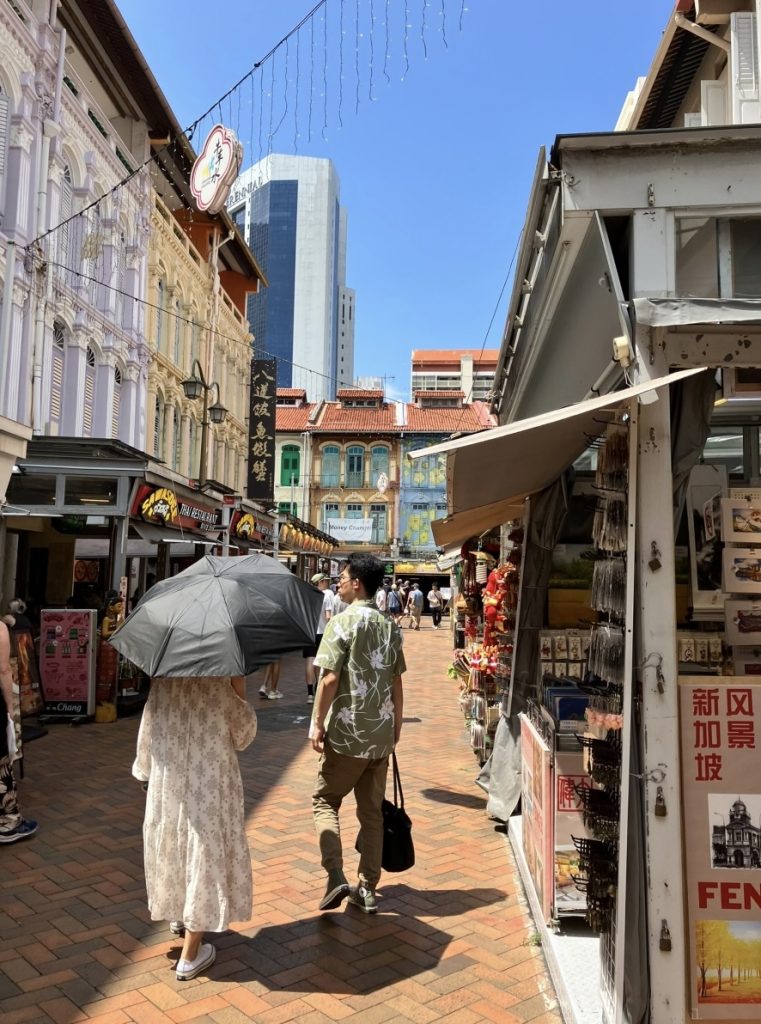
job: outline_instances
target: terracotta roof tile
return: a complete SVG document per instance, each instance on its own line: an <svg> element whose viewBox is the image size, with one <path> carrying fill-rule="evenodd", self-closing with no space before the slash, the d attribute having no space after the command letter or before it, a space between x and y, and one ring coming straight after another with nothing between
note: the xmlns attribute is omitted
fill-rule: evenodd
<svg viewBox="0 0 761 1024"><path fill-rule="evenodd" d="M397 426L394 406L384 403L378 408L367 407L363 408L344 408L337 402L328 402L325 406L318 422L312 429L317 432L344 433L383 433L398 432L401 428Z"/></svg>
<svg viewBox="0 0 761 1024"><path fill-rule="evenodd" d="M276 431L281 432L302 432L307 429L309 417L314 407L314 403L309 403L298 406L280 406L276 407Z"/></svg>
<svg viewBox="0 0 761 1024"><path fill-rule="evenodd" d="M344 389L338 389L336 394L338 399L356 398L360 399L377 398L384 399L384 392L379 389L370 389L346 388Z"/></svg>
<svg viewBox="0 0 761 1024"><path fill-rule="evenodd" d="M479 431L493 426L494 422L484 402L475 402L460 408L421 408L411 404L407 405L407 420L405 431L410 432L448 434L456 431L463 432Z"/></svg>
<svg viewBox="0 0 761 1024"><path fill-rule="evenodd" d="M414 397L430 398L434 397L447 398L464 398L464 392L461 390L446 390L425 389L415 390Z"/></svg>
<svg viewBox="0 0 761 1024"><path fill-rule="evenodd" d="M306 399L306 390L301 388L277 388L276 395L279 398L297 398Z"/></svg>
<svg viewBox="0 0 761 1024"><path fill-rule="evenodd" d="M471 356L476 364L496 364L499 356L499 349L484 349L482 353L481 349L449 349L439 350L433 349L431 350L412 350L411 356L413 371L417 364L446 363L459 366L462 357Z"/></svg>

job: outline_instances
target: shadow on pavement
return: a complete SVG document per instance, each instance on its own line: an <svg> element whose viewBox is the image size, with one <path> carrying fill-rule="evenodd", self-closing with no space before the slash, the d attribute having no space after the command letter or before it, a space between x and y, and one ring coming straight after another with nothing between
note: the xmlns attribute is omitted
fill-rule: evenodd
<svg viewBox="0 0 761 1024"><path fill-rule="evenodd" d="M481 796L468 794L464 794L449 790L436 788L428 788L420 790L420 795L426 799L442 803L483 810L486 804L486 800L485 796Z"/></svg>

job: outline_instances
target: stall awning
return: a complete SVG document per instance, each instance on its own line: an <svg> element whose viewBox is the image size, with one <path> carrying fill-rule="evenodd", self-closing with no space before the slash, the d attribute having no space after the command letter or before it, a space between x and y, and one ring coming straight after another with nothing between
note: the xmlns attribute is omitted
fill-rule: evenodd
<svg viewBox="0 0 761 1024"><path fill-rule="evenodd" d="M153 544L162 542L171 544L173 548L186 547L190 549L197 544L209 547L214 547L221 544L218 531L213 531L204 536L196 533L185 533L176 530L166 529L147 523L132 520L130 524L143 540Z"/></svg>
<svg viewBox="0 0 761 1024"><path fill-rule="evenodd" d="M454 545L522 514L522 504L525 498L542 490L560 476L604 429L620 407L632 400L704 370L700 367L677 372L619 391L534 417L411 452L408 457L414 459L439 454L447 454L447 494L449 515L432 523L434 536L440 547Z"/></svg>

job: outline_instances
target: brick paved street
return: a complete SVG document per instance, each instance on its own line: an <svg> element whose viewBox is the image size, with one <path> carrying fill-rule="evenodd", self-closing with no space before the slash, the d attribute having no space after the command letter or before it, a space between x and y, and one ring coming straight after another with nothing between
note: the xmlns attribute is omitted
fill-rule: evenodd
<svg viewBox="0 0 761 1024"><path fill-rule="evenodd" d="M129 775L139 720L131 717L109 725L51 726L47 736L26 746L26 777L19 785L24 812L40 821L39 834L29 841L0 849L0 1018L4 1023L93 1021L102 1024L202 1021L230 1024L252 1020L264 1024L418 1022L559 1024L560 1020L541 949L533 944L534 933L507 840L484 815L485 800L473 781L477 769L456 702L457 684L444 676L450 651L447 631L433 631L426 619L420 633L404 630L407 660L405 724L399 755L408 811L413 819L418 864L410 873L382 878L380 912L372 919L349 907L321 916L315 909L325 886L312 826L310 798L316 758L306 740L307 715L301 658L288 658L281 678L285 700L262 702L251 685L249 696L259 712L259 736L241 757L255 893L253 919L216 938L219 958L206 977L178 984L171 969L180 949L164 924L148 920L143 883L141 833L143 790ZM347 875L353 875L356 822L351 797L343 813Z"/></svg>

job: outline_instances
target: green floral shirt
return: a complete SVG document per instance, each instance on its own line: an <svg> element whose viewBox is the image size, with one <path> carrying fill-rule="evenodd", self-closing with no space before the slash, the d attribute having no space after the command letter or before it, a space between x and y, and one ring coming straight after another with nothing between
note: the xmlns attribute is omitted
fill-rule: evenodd
<svg viewBox="0 0 761 1024"><path fill-rule="evenodd" d="M371 759L389 756L394 746L394 709L392 699L392 681L406 670L401 633L394 621L380 613L369 600L355 601L328 622L315 661L321 669L336 673L338 680L337 692L325 719L326 736L333 750L341 755Z"/></svg>

